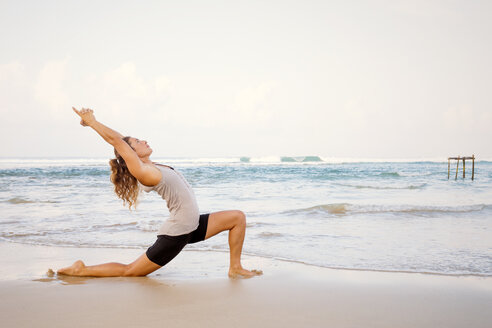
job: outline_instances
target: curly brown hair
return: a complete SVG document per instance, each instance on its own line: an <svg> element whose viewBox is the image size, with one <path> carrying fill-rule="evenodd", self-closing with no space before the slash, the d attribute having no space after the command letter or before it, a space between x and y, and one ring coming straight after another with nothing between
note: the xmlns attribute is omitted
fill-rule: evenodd
<svg viewBox="0 0 492 328"><path fill-rule="evenodd" d="M140 190L137 179L131 174L122 156L114 148L114 153L116 158L110 160L109 163L110 164L112 173L111 174L110 179L114 185L114 190L116 194L119 198L123 200L124 205L128 204L129 210L133 206L136 210L136 207ZM123 138L126 143L131 146L129 142L130 137L128 136Z"/></svg>

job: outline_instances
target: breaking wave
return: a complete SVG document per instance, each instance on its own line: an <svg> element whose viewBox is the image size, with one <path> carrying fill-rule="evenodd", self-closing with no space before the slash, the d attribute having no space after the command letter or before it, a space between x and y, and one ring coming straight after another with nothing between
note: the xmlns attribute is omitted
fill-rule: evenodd
<svg viewBox="0 0 492 328"><path fill-rule="evenodd" d="M403 205L362 205L343 203L334 203L332 204L323 204L305 208L289 210L282 213L283 214L291 215L306 214L324 214L335 215L358 214L391 213L420 214L433 213L440 214L438 213L447 214L478 212L492 208L492 205L484 204L480 204L464 206L425 206Z"/></svg>
<svg viewBox="0 0 492 328"><path fill-rule="evenodd" d="M346 187L350 187L358 189L366 189L387 190L393 190L391 189L400 190L406 189L411 190L422 189L426 187L428 183L424 183L415 185L395 186L383 186L363 185L358 185L342 183L334 183L337 185Z"/></svg>
<svg viewBox="0 0 492 328"><path fill-rule="evenodd" d="M53 201L36 201L25 199L19 197L15 197L4 201L11 204L21 204L40 203L57 203L59 202Z"/></svg>

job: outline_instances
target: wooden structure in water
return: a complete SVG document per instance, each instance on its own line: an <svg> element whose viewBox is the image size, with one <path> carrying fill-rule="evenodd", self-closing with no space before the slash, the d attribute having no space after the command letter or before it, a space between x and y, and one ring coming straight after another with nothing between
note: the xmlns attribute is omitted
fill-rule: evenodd
<svg viewBox="0 0 492 328"><path fill-rule="evenodd" d="M465 178L465 161L468 160L472 160L472 175L471 179L474 180L474 162L475 158L473 154L471 157L459 157L461 156L455 157L449 157L448 160L448 180L450 176L450 160L456 160L457 162L455 179L456 181L458 176L459 164L461 160L463 164L463 178Z"/></svg>

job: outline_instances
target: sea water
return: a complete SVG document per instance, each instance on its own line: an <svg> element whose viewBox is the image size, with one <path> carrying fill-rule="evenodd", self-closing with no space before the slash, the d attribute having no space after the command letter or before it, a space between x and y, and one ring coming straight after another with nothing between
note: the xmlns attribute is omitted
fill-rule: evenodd
<svg viewBox="0 0 492 328"><path fill-rule="evenodd" d="M157 162L169 165L182 172L195 190L201 214L240 208L247 216L247 231L243 252L247 254L300 262L312 265L333 268L492 276L492 161L475 162L475 179L471 181L471 165L467 165L466 176L463 180L461 167L456 181L454 164L448 181L446 161L398 160L340 160L311 156L307 157L227 158L152 158ZM108 159L0 159L0 240L5 242L66 247L97 247L146 249L154 242L158 228L169 216L165 201L155 193L142 193L136 210L129 211L115 195L109 177ZM189 245L184 249L208 252L228 252L227 233L223 233L204 242Z"/></svg>

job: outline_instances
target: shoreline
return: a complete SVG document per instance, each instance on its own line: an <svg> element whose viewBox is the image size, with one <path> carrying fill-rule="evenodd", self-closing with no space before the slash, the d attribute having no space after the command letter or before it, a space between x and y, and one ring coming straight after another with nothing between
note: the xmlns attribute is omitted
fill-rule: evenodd
<svg viewBox="0 0 492 328"><path fill-rule="evenodd" d="M252 258L261 259L264 261L277 261L281 263L290 263L318 269L364 272L407 274L414 274L449 277L459 277L492 278L492 275L484 274L456 273L447 273L419 271L397 270L374 269L366 268L351 268L323 266L304 262L300 260L296 260L252 254L248 254L247 252L243 252L243 258ZM63 250L68 253L72 250L76 250L75 254L84 254L84 250L90 253L97 250L103 252L107 249L108 253L119 252L128 252L136 257L146 250L135 247L121 248L106 247L70 246L40 245L19 243L0 240L0 255L5 248L11 248L15 250L29 248L29 247L46 250L53 249ZM228 251L216 249L217 250L208 249L204 250L198 249L184 249L181 254L197 253L198 254L217 254L213 257L220 257L220 254L229 254ZM4 280L2 273L2 269L0 266L0 281ZM102 263L106 262L111 260L101 258ZM132 261L132 257L127 257L127 263ZM9 255L4 254L4 258ZM73 262L79 258L72 260ZM99 263L91 263L93 264L100 264ZM50 267L49 269L56 269ZM3 271L6 271L4 267ZM38 270L38 276L40 271ZM175 258L172 262L176 260ZM67 266L68 264L63 265Z"/></svg>
<svg viewBox="0 0 492 328"><path fill-rule="evenodd" d="M3 258L0 274L0 289L3 297L0 306L0 320L7 327L65 327L76 321L78 327L109 326L138 326L161 327L165 324L174 327L249 327L253 325L263 327L331 326L342 327L488 327L492 321L492 278L351 270L331 269L244 255L243 264L246 268L264 270L264 276L236 280L227 278L228 254L223 252L185 251L166 266L146 277L134 278L47 277L46 272L49 267L55 270L80 258L89 265L109 261L129 262L141 254L142 250L128 249L84 249L26 245L0 242L0 254Z"/></svg>

